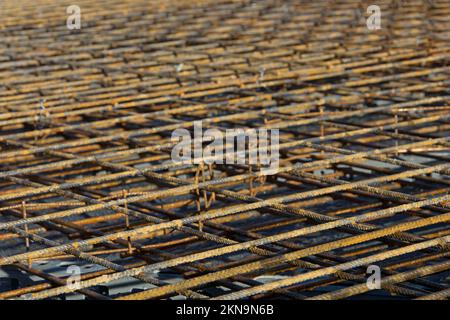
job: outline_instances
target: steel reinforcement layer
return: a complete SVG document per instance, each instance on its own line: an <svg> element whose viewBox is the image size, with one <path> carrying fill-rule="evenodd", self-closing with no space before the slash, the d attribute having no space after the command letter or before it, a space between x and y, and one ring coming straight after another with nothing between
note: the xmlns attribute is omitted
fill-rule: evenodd
<svg viewBox="0 0 450 320"><path fill-rule="evenodd" d="M0 10L0 299L447 299L450 295L450 103L450 2L446 0L376 0L381 13L381 28L369 28L368 1L186 0L103 0L49 1L2 0ZM251 129L279 131L277 171L264 171L260 163L173 162L174 132L182 128L193 134L196 122L205 130ZM67 25L70 4L80 7L81 28L72 29Z"/></svg>

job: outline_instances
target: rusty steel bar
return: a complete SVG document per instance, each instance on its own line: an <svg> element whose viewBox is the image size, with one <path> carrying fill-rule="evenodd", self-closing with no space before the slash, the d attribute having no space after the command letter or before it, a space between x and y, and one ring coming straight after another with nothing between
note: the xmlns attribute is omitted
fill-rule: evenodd
<svg viewBox="0 0 450 320"><path fill-rule="evenodd" d="M67 27L67 0L4 1L0 4L0 185L0 299L60 299L64 297L98 299L242 299L247 298L332 299L367 298L448 299L450 196L450 86L449 4L446 0L399 2L393 0L380 0L381 29L369 29L365 1L230 0L153 0L77 0L81 10L80 30ZM382 270L380 289L376 291L366 285L366 267L373 263ZM173 157L180 141L173 138L178 132L188 135L191 158L181 160ZM275 169L268 171L260 156L271 145L277 157ZM67 265L76 265L81 271L76 288L68 284ZM233 129L263 133L255 141ZM220 133L225 140L208 153L217 140L207 132ZM241 143L245 150L229 155Z"/></svg>

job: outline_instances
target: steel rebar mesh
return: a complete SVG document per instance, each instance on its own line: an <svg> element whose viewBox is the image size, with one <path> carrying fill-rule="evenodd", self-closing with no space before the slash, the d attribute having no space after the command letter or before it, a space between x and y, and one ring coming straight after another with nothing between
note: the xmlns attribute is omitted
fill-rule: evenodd
<svg viewBox="0 0 450 320"><path fill-rule="evenodd" d="M0 238L0 298L59 298L126 299L177 298L214 299L267 298L290 299L397 298L445 299L449 296L450 144L449 63L450 5L447 0L376 1L381 10L381 30L369 30L366 24L368 1L236 1L214 0L190 1L88 0L60 1L0 1ZM258 164L182 163L172 162L173 131L184 128L194 135L194 124L200 122L204 129L279 129L279 171L266 174ZM81 30L68 30L66 8L74 3L81 8ZM381 290L366 284L369 265L381 268ZM71 286L72 266L81 270L80 281Z"/></svg>

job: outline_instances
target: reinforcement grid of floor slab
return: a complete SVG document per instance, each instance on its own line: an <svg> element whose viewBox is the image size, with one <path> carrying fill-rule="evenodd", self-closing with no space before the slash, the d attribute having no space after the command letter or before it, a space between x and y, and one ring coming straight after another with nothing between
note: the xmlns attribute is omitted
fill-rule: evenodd
<svg viewBox="0 0 450 320"><path fill-rule="evenodd" d="M137 1L38 1L0 1L0 299L25 298L30 299L84 297L94 299L217 298L342 299L347 298L446 299L449 293L450 147L449 61L450 55L450 4L447 0L376 1L381 10L381 29L371 31L366 24L368 1ZM259 164L181 163L172 162L173 133L177 128L192 131L197 120L206 129L258 128L279 130L279 172L264 172ZM81 8L81 30L67 30L67 6L74 4ZM371 271L381 268L381 288L366 283Z"/></svg>

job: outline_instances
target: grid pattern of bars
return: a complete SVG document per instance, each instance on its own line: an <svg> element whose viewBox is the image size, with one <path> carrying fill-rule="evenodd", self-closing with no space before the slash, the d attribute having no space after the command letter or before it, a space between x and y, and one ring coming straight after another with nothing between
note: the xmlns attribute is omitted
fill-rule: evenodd
<svg viewBox="0 0 450 320"><path fill-rule="evenodd" d="M294 299L328 299L384 297L432 299L446 299L450 294L448 283L450 228L450 106L449 102L450 4L447 0L376 1L382 11L381 30L368 30L365 20L368 1L278 1L274 0L242 1L110 1L76 0L82 12L82 30L66 29L68 1L0 1L0 267L15 268L40 279L37 283L1 291L0 298L46 299L76 292L94 299L144 299L183 297L199 299L285 298ZM280 168L277 174L263 175L255 165L212 164L175 164L171 162L172 132L181 127L192 131L194 121L202 120L203 128L276 128L280 130ZM40 270L38 262L55 260L98 265L102 270L83 272L79 286L67 286L65 278ZM99 286L130 277L151 286L147 290L108 295L98 290ZM374 292L366 283L368 264L382 268L381 289ZM167 281L160 276L163 272L179 276L176 281Z"/></svg>

